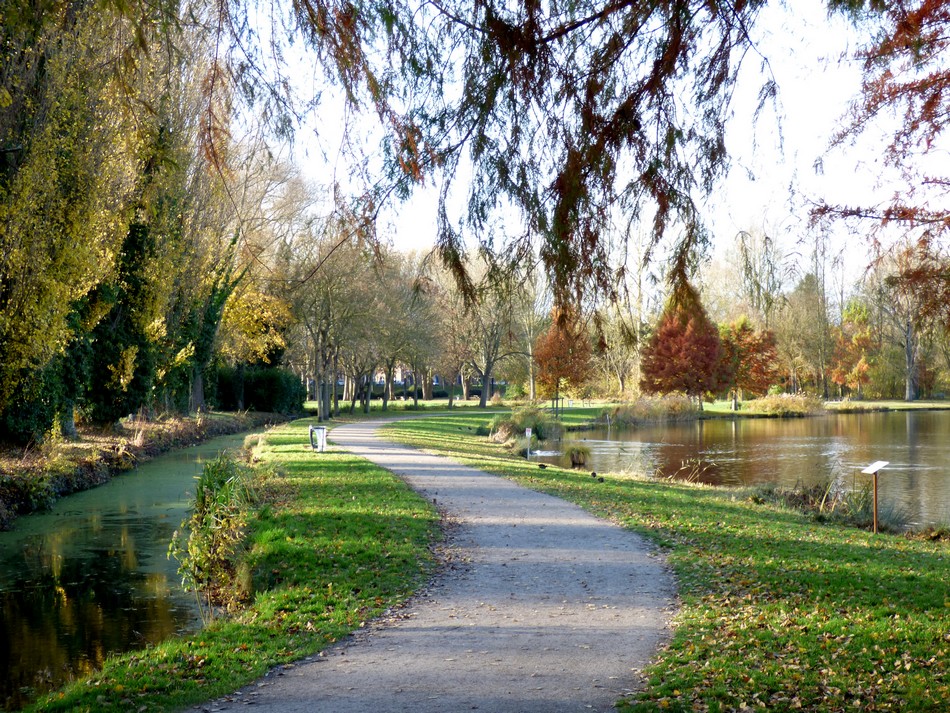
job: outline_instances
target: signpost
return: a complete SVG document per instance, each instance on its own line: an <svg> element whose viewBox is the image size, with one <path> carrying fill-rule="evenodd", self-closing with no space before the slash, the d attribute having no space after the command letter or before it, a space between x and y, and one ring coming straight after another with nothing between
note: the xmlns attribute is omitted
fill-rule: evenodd
<svg viewBox="0 0 950 713"><path fill-rule="evenodd" d="M878 472L890 463L887 461L876 461L865 468L861 473L873 475L873 532L877 535L878 529Z"/></svg>
<svg viewBox="0 0 950 713"><path fill-rule="evenodd" d="M525 428L525 437L527 440L526 457L530 459L530 448L532 432L532 428Z"/></svg>

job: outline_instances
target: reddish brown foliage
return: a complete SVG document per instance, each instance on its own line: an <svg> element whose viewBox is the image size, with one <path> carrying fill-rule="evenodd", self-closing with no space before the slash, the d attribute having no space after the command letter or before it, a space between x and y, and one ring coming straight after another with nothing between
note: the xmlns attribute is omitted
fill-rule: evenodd
<svg viewBox="0 0 950 713"><path fill-rule="evenodd" d="M884 226L895 223L919 230L927 236L935 236L950 230L950 213L945 209L948 177L928 175L920 171L921 157L937 149L950 115L950 21L950 5L943 0L917 0L909 3L888 3L880 12L882 29L857 56L865 62L861 96L852 106L850 119L837 136L837 142L842 143L856 137L875 125L878 118L891 114L898 117L898 123L884 154L888 162L901 170L906 180L905 187L896 193L888 206L845 206L821 205L815 212L816 217L872 221Z"/></svg>
<svg viewBox="0 0 950 713"><path fill-rule="evenodd" d="M722 347L722 358L720 364L718 389L725 390L734 389L742 393L765 394L777 378L777 349L775 335L769 330L755 331L747 320L742 319L723 330L721 335Z"/></svg>
<svg viewBox="0 0 950 713"><path fill-rule="evenodd" d="M554 315L550 329L538 338L534 348L534 359L538 366L537 380L546 390L555 395L559 394L561 389L569 384L575 386L583 384L590 375L592 351L589 335L574 313L566 314L562 313Z"/></svg>
<svg viewBox="0 0 950 713"><path fill-rule="evenodd" d="M718 383L721 347L717 329L706 314L694 290L686 284L671 299L661 318L658 326L643 353L641 368L641 388L648 393L664 393L681 392L693 397L700 398L706 393L716 388Z"/></svg>

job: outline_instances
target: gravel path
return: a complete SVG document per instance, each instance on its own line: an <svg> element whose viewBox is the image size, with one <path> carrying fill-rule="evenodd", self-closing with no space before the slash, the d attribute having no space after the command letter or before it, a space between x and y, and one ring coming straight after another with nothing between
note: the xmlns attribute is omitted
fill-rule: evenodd
<svg viewBox="0 0 950 713"><path fill-rule="evenodd" d="M586 514L581 508L452 461L376 438L377 421L335 427L331 434L332 442L399 475L455 522L447 543L449 567L391 623L373 626L296 665L279 668L253 686L199 708L208 711L247 709L277 713L358 713L487 711L495 713L613 710L614 702L639 684L638 674L668 635L668 620L673 608L674 582L662 560L640 536Z"/></svg>

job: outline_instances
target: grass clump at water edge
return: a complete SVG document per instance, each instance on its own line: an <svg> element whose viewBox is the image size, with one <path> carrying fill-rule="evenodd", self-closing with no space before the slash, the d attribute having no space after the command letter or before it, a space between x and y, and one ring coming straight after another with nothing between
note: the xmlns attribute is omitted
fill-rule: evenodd
<svg viewBox="0 0 950 713"><path fill-rule="evenodd" d="M274 666L310 656L405 600L426 579L433 565L431 547L438 534L438 515L431 506L391 474L356 457L339 452L313 453L308 443L307 428L314 421L299 421L272 430L254 452L269 474L252 480L258 503L248 517L246 548L237 565L246 571L249 603L231 616L218 618L193 635L171 639L143 650L108 658L102 670L38 701L26 710L84 712L163 711L180 709L225 694L260 677Z"/></svg>
<svg viewBox="0 0 950 713"><path fill-rule="evenodd" d="M530 427L533 446L540 442L559 439L563 433L563 427L551 413L533 406L514 409L510 414L499 414L493 417L487 425L482 424L476 430L479 435L488 435L495 443L508 443L523 436Z"/></svg>
<svg viewBox="0 0 950 713"><path fill-rule="evenodd" d="M252 506L257 501L251 485L252 471L227 454L221 454L214 460L206 463L196 483L193 509L190 516L173 535L168 554L180 562L179 570L185 590L195 592L203 620L207 622L213 615L215 606L236 607L248 596L247 586L239 586L238 571Z"/></svg>
<svg viewBox="0 0 950 713"><path fill-rule="evenodd" d="M871 483L866 483L860 487L845 488L837 479L823 483L792 488L785 488L770 484L755 486L748 497L751 502L760 504L769 503L798 511L819 523L834 523L869 530L873 528L874 518L873 492ZM903 533L909 530L909 517L899 506L889 503L878 505L878 527L881 532Z"/></svg>

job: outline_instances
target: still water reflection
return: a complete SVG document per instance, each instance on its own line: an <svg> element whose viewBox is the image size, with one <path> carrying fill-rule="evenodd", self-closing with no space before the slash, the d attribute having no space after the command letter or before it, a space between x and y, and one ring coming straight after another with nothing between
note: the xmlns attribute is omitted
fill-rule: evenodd
<svg viewBox="0 0 950 713"><path fill-rule="evenodd" d="M842 487L861 488L868 482L859 470L878 459L891 462L878 476L882 505L892 504L902 510L914 525L950 523L950 411L910 411L860 414L831 414L819 417L794 419L724 419L651 426L632 429L608 429L570 434L562 446L578 440L592 450L587 468L604 472L647 474L659 478L671 477L725 485L772 483L787 486L819 484L836 478ZM569 466L562 456L541 456L540 459Z"/></svg>
<svg viewBox="0 0 950 713"><path fill-rule="evenodd" d="M186 514L195 479L205 461L241 444L243 436L228 436L157 458L99 488L64 498L50 511L18 519L15 531L0 533L0 671L2 675L2 695L5 710L17 710L38 693L57 688L70 678L99 668L108 654L144 647L200 625L193 599L180 590L176 563L165 556L171 536Z"/></svg>

